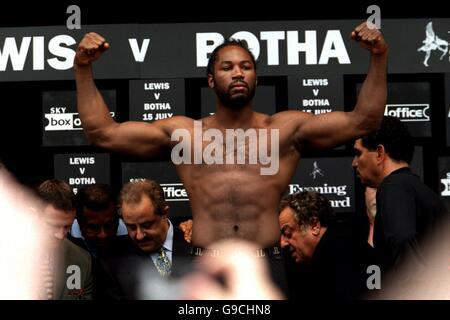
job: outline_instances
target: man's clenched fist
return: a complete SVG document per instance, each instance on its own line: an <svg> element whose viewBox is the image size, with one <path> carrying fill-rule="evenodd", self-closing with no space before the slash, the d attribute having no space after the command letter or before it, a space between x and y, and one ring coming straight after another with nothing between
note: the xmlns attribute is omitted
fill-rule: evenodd
<svg viewBox="0 0 450 320"><path fill-rule="evenodd" d="M105 51L109 48L109 45L103 37L96 33L90 32L85 35L81 41L78 46L74 60L74 64L81 67L90 65L91 62L97 60L103 53Z"/></svg>
<svg viewBox="0 0 450 320"><path fill-rule="evenodd" d="M367 22L363 22L363 23L359 25L353 30L351 34L351 38L358 42L360 46L369 50L373 54L377 55L386 53L388 49L388 46L382 34L373 24L369 25Z"/></svg>

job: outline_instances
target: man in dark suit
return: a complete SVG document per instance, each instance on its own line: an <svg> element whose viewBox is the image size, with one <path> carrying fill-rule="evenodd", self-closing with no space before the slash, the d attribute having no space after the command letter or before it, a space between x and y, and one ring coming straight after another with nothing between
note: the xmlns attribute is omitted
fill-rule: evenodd
<svg viewBox="0 0 450 320"><path fill-rule="evenodd" d="M67 239L67 234L75 218L75 208L74 195L70 186L65 181L54 179L43 181L37 189L37 194L44 204L40 215L46 248L41 261L42 275L43 283L42 298L53 300L92 299L93 283L91 258L88 252L77 246Z"/></svg>
<svg viewBox="0 0 450 320"><path fill-rule="evenodd" d="M281 231L281 247L292 255L295 265L288 270L289 293L290 299L297 299L319 301L352 300L357 298L364 292L366 283L366 270L369 263L369 245L362 239L358 242L357 238L352 236L336 218L334 212L328 199L320 193L312 192L301 192L284 197L281 202L279 220Z"/></svg>
<svg viewBox="0 0 450 320"><path fill-rule="evenodd" d="M377 131L355 141L354 145L355 155L352 163L361 182L365 185L377 188L376 199L377 213L375 217L373 236L373 243L378 263L381 269L382 280L389 276L394 277L399 286L421 281L421 274L429 265L427 255L434 244L440 244L442 235L438 229L441 225L445 226L449 216L443 203L436 194L411 171L409 165L412 161L414 150L413 140L406 126L397 118L385 115ZM382 288L391 283L393 279L383 281Z"/></svg>
<svg viewBox="0 0 450 320"><path fill-rule="evenodd" d="M80 188L76 196L76 219L71 229L71 234L68 235L68 239L84 249L90 252L93 257L102 257L115 254L118 249L117 247L123 245L124 239L128 240L126 229L119 217L117 210L116 197L109 185L103 184L94 184Z"/></svg>
<svg viewBox="0 0 450 320"><path fill-rule="evenodd" d="M151 180L144 180L136 182L131 182L123 186L119 199L120 213L127 227L130 241L128 245L119 255L103 259L102 264L105 276L102 280L102 285L105 289L105 293L108 298L132 300L143 298L139 291L145 280L158 279L162 277L182 275L185 263L189 262L190 249L181 231L172 224L168 218L169 208L164 198L164 192L159 184Z"/></svg>

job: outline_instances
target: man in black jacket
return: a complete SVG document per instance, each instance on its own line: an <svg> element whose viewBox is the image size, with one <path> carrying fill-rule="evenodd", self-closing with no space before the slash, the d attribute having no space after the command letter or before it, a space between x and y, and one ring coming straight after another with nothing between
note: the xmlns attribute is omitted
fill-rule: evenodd
<svg viewBox="0 0 450 320"><path fill-rule="evenodd" d="M355 155L352 164L362 183L368 186L377 188L376 202L377 206L377 213L374 226L373 243L375 251L381 270L382 276L395 276L396 283L409 283L413 281L420 281L420 275L427 266L427 247L440 236L442 232L436 232L437 228L446 223L448 216L444 205L437 195L414 174L410 170L409 165L413 157L414 147L411 137L406 126L397 118L385 116L378 131L357 140L354 145Z"/></svg>
<svg viewBox="0 0 450 320"><path fill-rule="evenodd" d="M370 246L364 241L360 241L351 235L337 219L329 201L324 195L314 192L301 192L285 196L281 202L279 220L281 231L281 245L283 249L289 252L295 262L295 266L288 267L289 289L290 299L312 300L316 301L325 300L344 300L349 301L357 298L363 293L366 283L366 271L368 263L365 259Z"/></svg>

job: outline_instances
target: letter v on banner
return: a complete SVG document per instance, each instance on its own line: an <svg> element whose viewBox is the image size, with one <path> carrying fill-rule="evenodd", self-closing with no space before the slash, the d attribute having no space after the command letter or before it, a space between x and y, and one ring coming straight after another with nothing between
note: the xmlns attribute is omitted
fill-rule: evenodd
<svg viewBox="0 0 450 320"><path fill-rule="evenodd" d="M129 42L134 58L136 62L144 62L148 47L150 42L150 38L143 39L143 41L140 49L139 47L136 38L128 38Z"/></svg>

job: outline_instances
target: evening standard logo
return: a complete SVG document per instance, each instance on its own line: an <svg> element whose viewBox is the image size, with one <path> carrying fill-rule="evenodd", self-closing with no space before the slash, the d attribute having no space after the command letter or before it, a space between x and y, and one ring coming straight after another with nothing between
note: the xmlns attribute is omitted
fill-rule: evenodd
<svg viewBox="0 0 450 320"><path fill-rule="evenodd" d="M333 208L351 208L350 199L347 195L347 191L348 185L329 185L325 182L323 185L311 186L301 186L298 184L289 184L289 194L293 194L299 192L307 192L305 191L313 192L317 192L322 194L332 196L328 197ZM329 199L335 195L338 199Z"/></svg>
<svg viewBox="0 0 450 320"><path fill-rule="evenodd" d="M444 189L441 193L441 196L450 196L450 172L448 172L445 179L442 179L440 180L443 185L444 185Z"/></svg>
<svg viewBox="0 0 450 320"><path fill-rule="evenodd" d="M164 191L164 193L166 201L189 201L188 195L183 185L183 183L167 183L165 184L160 184Z"/></svg>
<svg viewBox="0 0 450 320"><path fill-rule="evenodd" d="M46 131L64 131L83 130L81 123L81 120L78 113L46 113L44 115L48 122L44 129ZM114 112L110 112L111 116L114 117Z"/></svg>
<svg viewBox="0 0 450 320"><path fill-rule="evenodd" d="M430 107L429 104L387 104L386 106L384 115L396 117L405 122L415 122L430 121L430 118L427 112Z"/></svg>
<svg viewBox="0 0 450 320"><path fill-rule="evenodd" d="M432 52L436 50L440 51L441 54L439 58L441 61L448 52L449 42L441 38L436 35L433 29L432 22L430 22L426 25L425 32L425 39L422 41L423 45L416 50L425 52L425 56L423 62L424 66L429 67L428 61L429 61ZM450 62L450 55L449 60Z"/></svg>
<svg viewBox="0 0 450 320"><path fill-rule="evenodd" d="M322 177L324 176L323 171L324 170L320 169L317 163L317 161L314 161L313 164L313 169L311 173L309 174L313 177L314 181L318 175L322 176Z"/></svg>

